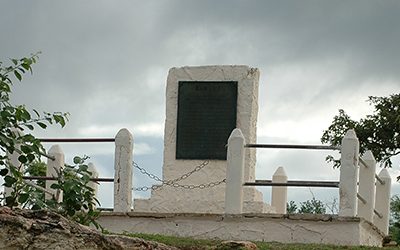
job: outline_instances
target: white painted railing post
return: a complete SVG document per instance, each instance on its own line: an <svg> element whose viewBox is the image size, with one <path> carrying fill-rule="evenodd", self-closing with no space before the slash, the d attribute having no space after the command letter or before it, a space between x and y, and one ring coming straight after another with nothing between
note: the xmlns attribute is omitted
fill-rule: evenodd
<svg viewBox="0 0 400 250"><path fill-rule="evenodd" d="M341 149L341 162L340 173L339 196L340 201L339 208L339 216L348 216L355 217L357 210L357 188L358 172L359 142L354 130L350 128L342 140Z"/></svg>
<svg viewBox="0 0 400 250"><path fill-rule="evenodd" d="M16 151L18 150L14 150L14 151L11 155L7 150L8 164L18 168L21 164L18 159L18 158L20 155L21 154ZM13 188L5 187L4 188L4 193L6 197L11 195L12 189ZM12 129L13 133L18 136L20 136L22 135L22 131L18 129ZM16 147L14 148L20 150L20 145L13 145Z"/></svg>
<svg viewBox="0 0 400 250"><path fill-rule="evenodd" d="M389 224L390 208L391 183L391 178L389 174L387 169L382 169L378 176L379 179L376 183L376 192L375 205L375 209L378 214L374 214L373 224L379 228L385 235L388 235Z"/></svg>
<svg viewBox="0 0 400 250"><path fill-rule="evenodd" d="M226 185L225 200L225 214L241 214L243 206L243 190L244 156L244 150L245 140L243 135L240 129L236 128L232 132L228 140L227 159Z"/></svg>
<svg viewBox="0 0 400 250"><path fill-rule="evenodd" d="M95 166L91 161L89 164L88 162L88 171L91 172L91 178L98 178L99 175L97 170ZM98 183L97 183L94 181L90 181L88 184L88 186L92 188L94 193L95 197L97 197L98 189Z"/></svg>
<svg viewBox="0 0 400 250"><path fill-rule="evenodd" d="M120 130L117 134L115 138L115 160L114 169L115 173L114 182L114 212L130 212L132 207L132 180L133 166L133 135L125 128Z"/></svg>
<svg viewBox="0 0 400 250"><path fill-rule="evenodd" d="M275 208L275 212L279 214L286 214L287 210L287 186L272 186L271 197L271 206ZM287 179L288 179L287 175L283 167L278 167L274 174L272 178L272 183L287 183Z"/></svg>
<svg viewBox="0 0 400 250"><path fill-rule="evenodd" d="M361 163L359 167L360 167L359 172L359 184L358 193L361 198L358 201L358 217L361 217L373 223L374 206L375 202L375 181L376 161L371 151L367 150L361 159L365 164Z"/></svg>
<svg viewBox="0 0 400 250"><path fill-rule="evenodd" d="M49 158L47 160L47 169L46 176L53 177L58 177L60 172L64 167L65 161L65 157L63 152L60 146L58 145L54 145L49 149L48 154L49 156L54 157L54 160ZM61 202L63 199L63 195L62 191L58 190L55 193L55 198L57 202ZM46 189L50 191L54 191L56 190L50 188L50 186L54 183L56 183L56 181L51 181L47 180L46 183ZM45 195L45 199L48 200L53 198L54 197L50 194L46 193Z"/></svg>

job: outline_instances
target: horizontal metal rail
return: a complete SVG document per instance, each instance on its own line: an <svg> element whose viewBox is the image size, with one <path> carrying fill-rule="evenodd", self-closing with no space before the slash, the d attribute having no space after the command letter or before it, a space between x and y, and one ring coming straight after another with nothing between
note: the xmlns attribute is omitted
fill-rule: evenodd
<svg viewBox="0 0 400 250"><path fill-rule="evenodd" d="M57 180L59 179L55 177L43 176L23 176L22 178L26 180ZM90 178L91 181L98 182L114 182L114 178Z"/></svg>
<svg viewBox="0 0 400 250"><path fill-rule="evenodd" d="M358 192L357 194L357 198L364 204L368 203L367 202Z"/></svg>
<svg viewBox="0 0 400 250"><path fill-rule="evenodd" d="M339 188L339 182L337 181L287 181L287 183L275 183L271 181L273 180L255 180L255 182L248 182L244 183L244 186L279 186L300 187L328 187Z"/></svg>
<svg viewBox="0 0 400 250"><path fill-rule="evenodd" d="M383 215L376 210L374 208L374 212L381 220L383 217Z"/></svg>
<svg viewBox="0 0 400 250"><path fill-rule="evenodd" d="M366 168L369 168L368 164L360 157L359 160L362 165Z"/></svg>
<svg viewBox="0 0 400 250"><path fill-rule="evenodd" d="M315 145L299 145L281 144L246 144L245 147L250 148L266 148L285 149L304 149L323 150L340 150L340 147L335 146Z"/></svg>
<svg viewBox="0 0 400 250"><path fill-rule="evenodd" d="M52 160L53 161L55 161L56 160L54 156L51 156L45 153L41 152L39 152L39 156L40 155Z"/></svg>
<svg viewBox="0 0 400 250"><path fill-rule="evenodd" d="M49 142L58 142L73 143L92 142L115 142L115 138L39 138L40 141L48 143Z"/></svg>
<svg viewBox="0 0 400 250"><path fill-rule="evenodd" d="M385 181L380 178L376 173L375 176L375 177L378 182L382 185L385 185Z"/></svg>

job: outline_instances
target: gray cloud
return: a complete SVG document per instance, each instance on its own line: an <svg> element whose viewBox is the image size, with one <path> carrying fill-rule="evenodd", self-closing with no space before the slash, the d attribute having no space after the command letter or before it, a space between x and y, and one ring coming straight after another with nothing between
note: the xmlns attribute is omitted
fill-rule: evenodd
<svg viewBox="0 0 400 250"><path fill-rule="evenodd" d="M168 69L175 66L219 64L246 64L261 69L259 133L275 140L298 142L310 141L317 142L322 131L339 108L344 108L357 115L362 115L364 102L368 95L385 95L399 91L400 81L400 51L397 46L400 42L399 15L400 5L399 1L310 1L177 1L48 1L3 1L0 13L0 60L4 61L11 57L21 57L37 51L42 51L38 65L34 65L34 76L27 76L22 84L15 84L14 101L42 110L71 112L71 119L66 129L52 128L45 132L38 131L36 135L49 137L82 136L83 131L92 131L91 136L114 136L119 127L126 126L135 133L149 127L141 143L147 143L161 155L160 136L164 119L165 85ZM298 131L308 127L318 132L311 133ZM276 161L286 163L285 156L279 156ZM282 123L287 127L287 134L281 131ZM268 164L267 160L260 158L261 164ZM159 137L157 141L145 136ZM150 165L151 159L142 158Z"/></svg>

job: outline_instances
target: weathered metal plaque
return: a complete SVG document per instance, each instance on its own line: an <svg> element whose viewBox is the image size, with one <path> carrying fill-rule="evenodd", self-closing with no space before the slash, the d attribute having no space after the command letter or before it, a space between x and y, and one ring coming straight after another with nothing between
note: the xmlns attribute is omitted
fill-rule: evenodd
<svg viewBox="0 0 400 250"><path fill-rule="evenodd" d="M178 98L177 134L176 143L176 159L211 159L226 160L227 149L226 145L231 132L236 126L237 98L237 82L233 81L191 81L179 81Z"/></svg>

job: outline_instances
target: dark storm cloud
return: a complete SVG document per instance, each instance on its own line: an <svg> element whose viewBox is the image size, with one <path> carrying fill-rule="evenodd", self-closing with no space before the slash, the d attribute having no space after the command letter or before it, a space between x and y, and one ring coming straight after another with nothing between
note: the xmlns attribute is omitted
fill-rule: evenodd
<svg viewBox="0 0 400 250"><path fill-rule="evenodd" d="M1 16L2 30L2 57L19 57L38 50L43 51L32 85L26 86L18 93L21 101L30 101L31 97L21 92L26 89L40 91L41 98L31 102L42 103L43 107L51 103L62 109L68 101L69 110L76 115L82 107L90 107L102 103L100 112L95 108L78 119L99 119L108 124L110 119L100 119L99 113L122 116L140 114L142 120L154 120L149 116L160 115L164 112L158 107L162 104L165 80L168 68L188 64L248 64L265 69L265 75L273 68L296 64L300 68L312 63L330 66L327 62L338 61L349 66L345 69L330 69L346 76L340 81L323 86L325 91L336 91L339 85L358 85L370 78L376 82L388 79L398 81L400 31L398 27L400 4L396 1L170 1L163 2L103 1L77 1L61 2L55 1L21 2L7 1ZM155 68L165 70L165 75L156 89L148 89L148 78ZM64 98L43 96L46 92L63 94ZM118 105L124 106L120 112L114 108ZM143 106L143 99L148 103Z"/></svg>
<svg viewBox="0 0 400 250"><path fill-rule="evenodd" d="M343 105L357 109L356 100L365 100L367 95L398 92L400 85L400 27L400 1L331 1L241 1L237 0L203 1L75 1L22 1L2 0L0 10L0 60L5 61L10 57L17 58L41 50L39 64L34 65L34 75L26 77L22 84L15 84L14 100L40 110L55 111L70 111L71 119L66 129L51 129L37 134L44 137L83 136L114 136L120 127L125 126L139 135L137 142L157 148L158 157L144 155L137 158L159 172L162 149L162 124L164 120L165 86L168 68L188 65L245 64L261 69L259 131L278 143L286 140L294 143L301 137L302 142L318 141L318 135L326 125L319 125L323 121L329 122L334 112ZM324 176L316 165L324 164L323 158L301 154L289 156L278 154L275 158L260 156L258 163L276 167L281 164L294 167L288 170L294 178L306 169ZM112 164L112 148L111 154L94 159L108 176L110 169L105 170L105 165ZM312 129L316 135L308 140ZM158 139L148 139L148 135L155 135ZM144 136L137 131L147 131ZM89 135L82 132L92 131ZM313 162L313 167L306 162Z"/></svg>

